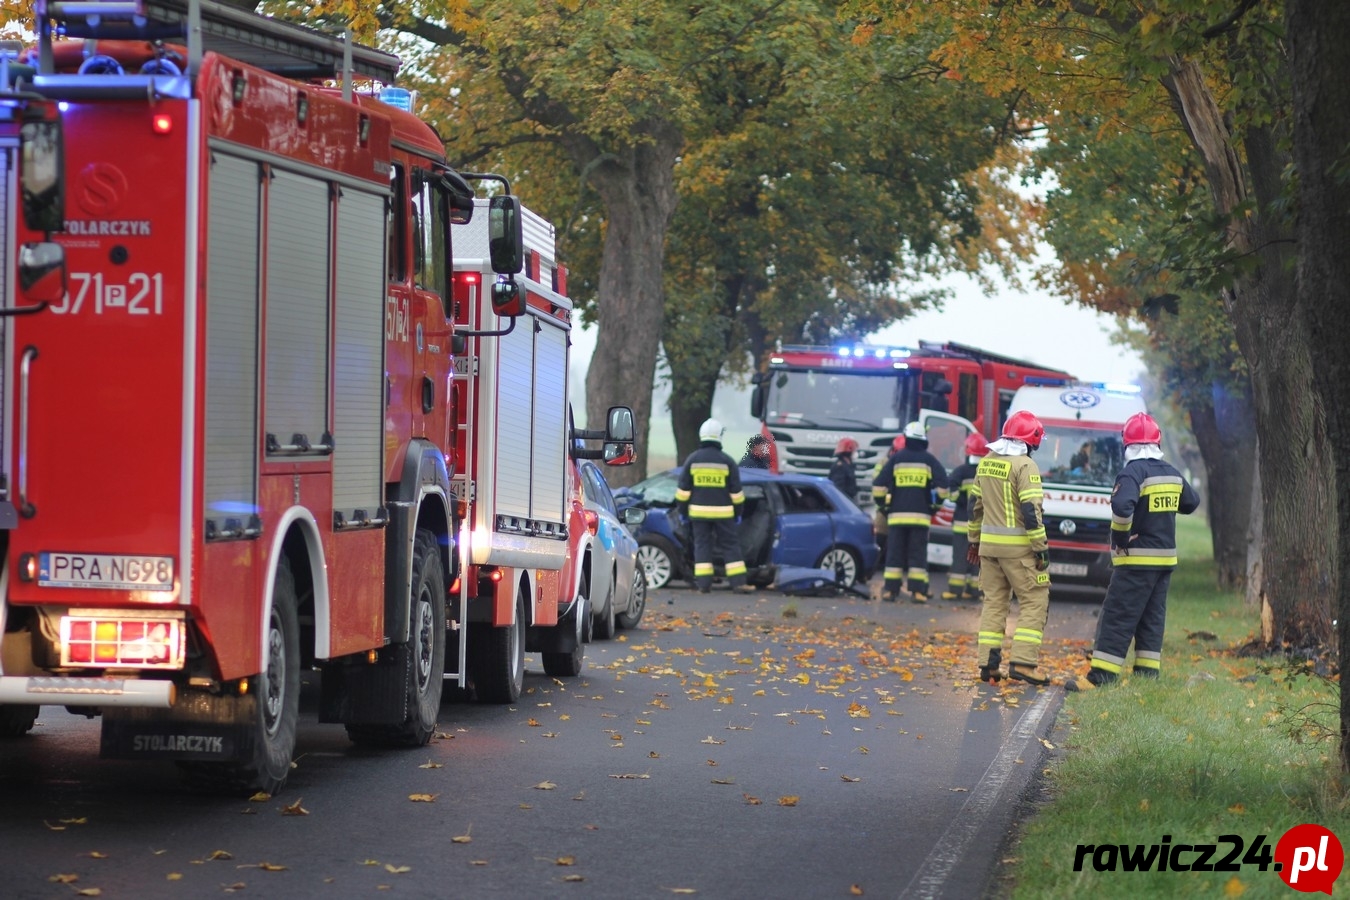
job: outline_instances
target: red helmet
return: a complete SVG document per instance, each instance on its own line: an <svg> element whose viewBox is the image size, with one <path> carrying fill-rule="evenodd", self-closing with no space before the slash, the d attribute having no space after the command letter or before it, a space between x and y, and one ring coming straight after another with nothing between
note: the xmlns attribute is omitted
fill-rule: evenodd
<svg viewBox="0 0 1350 900"><path fill-rule="evenodd" d="M891 447L891 452L894 453L904 449L906 445L906 439L902 433L893 439Z"/></svg>
<svg viewBox="0 0 1350 900"><path fill-rule="evenodd" d="M855 453L859 448L859 444L855 439L848 437L844 437L837 442L834 453L838 455Z"/></svg>
<svg viewBox="0 0 1350 900"><path fill-rule="evenodd" d="M1149 415L1145 413L1136 413L1127 420L1122 429L1123 441L1125 445L1146 444L1160 444L1162 435L1157 422Z"/></svg>
<svg viewBox="0 0 1350 900"><path fill-rule="evenodd" d="M967 456L985 456L988 452L988 446L987 442L983 436L977 433L970 433L965 440L965 451Z"/></svg>
<svg viewBox="0 0 1350 900"><path fill-rule="evenodd" d="M1042 424L1036 416L1027 410L1021 410L1010 415L1003 427L1001 437L1011 439L1023 441L1033 450L1039 448L1045 432Z"/></svg>

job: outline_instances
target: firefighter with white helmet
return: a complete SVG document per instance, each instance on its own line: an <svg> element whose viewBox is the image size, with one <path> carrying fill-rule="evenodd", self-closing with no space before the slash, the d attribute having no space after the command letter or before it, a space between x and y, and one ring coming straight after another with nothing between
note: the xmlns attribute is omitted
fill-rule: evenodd
<svg viewBox="0 0 1350 900"><path fill-rule="evenodd" d="M952 528L953 533L952 552L952 564L949 570L948 586L941 596L943 600L960 600L964 597L976 601L980 600L978 568L967 561L969 510L971 496L978 463L988 452L988 444L982 435L973 432L967 436L965 443L966 460L951 473L948 485L949 502L954 505Z"/></svg>
<svg viewBox="0 0 1350 900"><path fill-rule="evenodd" d="M719 550L724 562L724 571L733 588L739 590L745 587L747 568L742 556L736 525L745 499L737 463L722 450L723 425L716 419L710 417L699 427L700 447L688 456L680 474L675 497L691 524L694 547L694 582L701 594L710 592L714 574L713 558Z"/></svg>
<svg viewBox="0 0 1350 900"><path fill-rule="evenodd" d="M1030 456L1040 445L1046 431L1034 414L1024 410L1013 413L1004 424L1000 439L989 445L987 454L977 465L968 528L967 561L980 566L984 598L978 636L979 680L992 683L1000 679L1003 641L1013 594L1018 598L1019 608L1007 677L1036 685L1048 684L1048 679L1035 674L1049 606L1048 543L1042 515L1042 488L1040 470Z"/></svg>
<svg viewBox="0 0 1350 900"><path fill-rule="evenodd" d="M922 603L928 600L927 544L932 513L946 493L947 475L944 467L928 450L927 432L921 422L911 422L904 429L904 448L893 453L873 480L872 493L880 508L885 503L887 538L882 600L896 601L902 582L906 582L914 602Z"/></svg>
<svg viewBox="0 0 1350 900"><path fill-rule="evenodd" d="M850 500L856 504L858 492L857 476L854 459L859 446L858 442L850 437L843 437L837 443L835 449L835 459L828 474L829 480Z"/></svg>
<svg viewBox="0 0 1350 900"><path fill-rule="evenodd" d="M1199 496L1177 469L1163 459L1161 431L1156 421L1146 413L1137 413L1125 422L1122 431L1125 465L1115 481L1111 503L1112 578L1100 613L1090 671L1065 683L1066 691L1085 691L1116 681L1123 670L1131 641L1135 645L1134 675L1155 678L1159 674L1170 575L1177 563L1175 524L1177 514L1189 514L1199 506Z"/></svg>

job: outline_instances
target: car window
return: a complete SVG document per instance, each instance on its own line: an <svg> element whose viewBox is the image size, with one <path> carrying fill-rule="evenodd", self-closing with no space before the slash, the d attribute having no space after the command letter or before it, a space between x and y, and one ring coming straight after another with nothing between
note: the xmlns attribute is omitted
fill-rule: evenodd
<svg viewBox="0 0 1350 900"><path fill-rule="evenodd" d="M805 513L830 512L833 508L829 501L819 489L813 486L793 484L781 484L786 513Z"/></svg>
<svg viewBox="0 0 1350 900"><path fill-rule="evenodd" d="M594 495L592 501L617 517L616 505L611 491L601 472L598 467L592 465L587 467L587 478Z"/></svg>
<svg viewBox="0 0 1350 900"><path fill-rule="evenodd" d="M634 485L631 490L640 494L645 502L649 504L656 503L667 505L674 505L677 486L678 472L665 472L650 477Z"/></svg>

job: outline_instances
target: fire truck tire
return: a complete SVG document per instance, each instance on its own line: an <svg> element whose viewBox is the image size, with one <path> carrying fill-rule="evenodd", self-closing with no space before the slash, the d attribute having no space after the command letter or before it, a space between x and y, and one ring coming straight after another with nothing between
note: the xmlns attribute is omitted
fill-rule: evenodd
<svg viewBox="0 0 1350 900"><path fill-rule="evenodd" d="M445 598L446 593L439 547L435 536L430 530L420 529L416 532L412 564L410 626L409 641L390 648L405 672L407 718L401 725L348 725L347 732L352 742L365 746L421 746L427 744L435 729L441 701L444 676L446 643Z"/></svg>
<svg viewBox="0 0 1350 900"><path fill-rule="evenodd" d="M640 622L645 612L647 593L646 581L643 568L639 564L636 568L628 609L616 616L616 624L627 631L636 628Z"/></svg>
<svg viewBox="0 0 1350 900"><path fill-rule="evenodd" d="M601 640L609 640L614 637L616 629L616 617L614 609L614 580L612 576L609 594L605 601L603 608L594 620L594 637Z"/></svg>
<svg viewBox="0 0 1350 900"><path fill-rule="evenodd" d="M470 636L469 672L475 697L480 703L512 703L518 701L523 689L525 643L526 595L522 590L518 593L513 624L506 627L476 626Z"/></svg>
<svg viewBox="0 0 1350 900"><path fill-rule="evenodd" d="M280 792L290 772L297 734L300 681L300 667L298 603L294 579L287 557L283 556L277 569L271 613L266 628L269 651L268 668L253 679L253 690L240 707L247 712L247 719L239 723L242 747L240 759L230 762L179 762L180 767L191 786L215 792L248 794L260 791L274 795Z"/></svg>
<svg viewBox="0 0 1350 900"><path fill-rule="evenodd" d="M591 579L588 571L584 571L582 577L572 617L569 623L559 623L559 628L566 624L571 624L576 628L575 645L571 651L549 652L541 652L543 667L546 674L553 677L574 677L580 674L584 666L585 638L586 627L591 616L590 609L590 601ZM612 604L610 610L610 621L612 622Z"/></svg>
<svg viewBox="0 0 1350 900"><path fill-rule="evenodd" d="M13 737L21 737L27 733L34 727L40 707L24 705L5 705L0 707L0 738Z"/></svg>

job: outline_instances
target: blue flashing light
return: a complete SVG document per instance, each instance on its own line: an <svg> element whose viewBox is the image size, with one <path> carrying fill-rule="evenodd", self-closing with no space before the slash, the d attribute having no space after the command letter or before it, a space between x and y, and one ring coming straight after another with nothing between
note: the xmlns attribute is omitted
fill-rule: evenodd
<svg viewBox="0 0 1350 900"><path fill-rule="evenodd" d="M908 349L892 349L889 354L893 359L898 358L906 358L910 357L911 353Z"/></svg>
<svg viewBox="0 0 1350 900"><path fill-rule="evenodd" d="M836 350L838 356L843 357L848 357L850 354L850 349L846 347L841 347Z"/></svg>
<svg viewBox="0 0 1350 900"><path fill-rule="evenodd" d="M1140 386L1132 384L1110 383L1095 383L1094 386L1106 391L1131 394L1140 394L1142 390Z"/></svg>
<svg viewBox="0 0 1350 900"><path fill-rule="evenodd" d="M384 103L409 113L413 113L413 93L407 89L395 87L386 87L379 92L378 99Z"/></svg>
<svg viewBox="0 0 1350 900"><path fill-rule="evenodd" d="M69 102L65 101L58 101L58 110L63 113L67 112L69 108Z"/></svg>
<svg viewBox="0 0 1350 900"><path fill-rule="evenodd" d="M1024 376L1024 381L1025 385L1058 387L1070 385L1074 382L1068 379L1039 376Z"/></svg>
<svg viewBox="0 0 1350 900"><path fill-rule="evenodd" d="M899 370L908 369L908 363L902 362L893 362L892 364L893 368Z"/></svg>
<svg viewBox="0 0 1350 900"><path fill-rule="evenodd" d="M864 356L866 352L865 348L859 346L853 348L853 357L860 358Z"/></svg>

